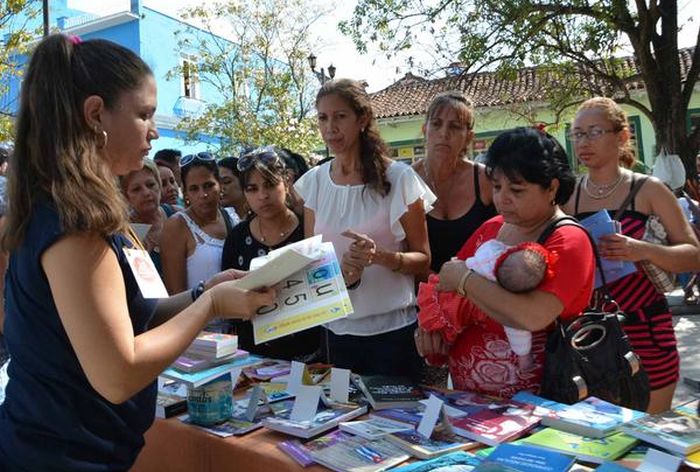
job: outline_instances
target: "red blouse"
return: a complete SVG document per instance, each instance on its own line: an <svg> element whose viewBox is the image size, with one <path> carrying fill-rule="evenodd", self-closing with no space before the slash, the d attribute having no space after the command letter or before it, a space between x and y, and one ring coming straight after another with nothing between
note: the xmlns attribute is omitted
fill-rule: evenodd
<svg viewBox="0 0 700 472"><path fill-rule="evenodd" d="M422 284L419 297L421 327L428 330L439 330L451 345L448 362L453 382L455 388L504 397L509 397L522 390L538 391L541 381L544 358L545 331L533 332L532 344L533 366L528 372L519 370L517 355L512 352L502 325L489 317L473 304L452 292L435 293L433 289L436 281L433 277L428 284ZM537 289L555 295L564 306L561 316L565 320L577 316L589 304L594 282L594 258L587 235L579 227L563 226L557 229L543 245L558 256L552 269L554 275L546 279ZM496 237L504 222L500 215L484 223L467 241L456 256L462 260L472 256L481 244Z"/></svg>

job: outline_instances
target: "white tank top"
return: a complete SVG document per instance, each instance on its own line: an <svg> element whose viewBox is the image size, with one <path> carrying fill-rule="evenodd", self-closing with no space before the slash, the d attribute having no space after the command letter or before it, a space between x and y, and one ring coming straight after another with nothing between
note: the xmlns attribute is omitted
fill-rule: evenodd
<svg viewBox="0 0 700 472"><path fill-rule="evenodd" d="M183 218L192 234L196 245L195 249L191 255L187 258L187 285L188 289L192 289L202 280L206 281L220 271L223 248L225 239L217 239L204 232L184 211L176 213Z"/></svg>

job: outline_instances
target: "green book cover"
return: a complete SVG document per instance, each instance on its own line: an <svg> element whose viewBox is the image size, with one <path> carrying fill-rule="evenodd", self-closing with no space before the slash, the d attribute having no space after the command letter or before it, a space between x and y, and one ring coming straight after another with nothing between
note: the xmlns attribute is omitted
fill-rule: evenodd
<svg viewBox="0 0 700 472"><path fill-rule="evenodd" d="M551 428L546 428L521 440L522 443L539 446L551 450L575 456L582 460L596 463L600 463L617 459L632 448L639 440L622 433L615 433L603 438L591 438L561 431Z"/></svg>

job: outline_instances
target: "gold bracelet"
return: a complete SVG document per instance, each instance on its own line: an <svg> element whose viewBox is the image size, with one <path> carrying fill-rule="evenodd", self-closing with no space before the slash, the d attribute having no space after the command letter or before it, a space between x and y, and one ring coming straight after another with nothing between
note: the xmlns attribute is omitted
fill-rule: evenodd
<svg viewBox="0 0 700 472"><path fill-rule="evenodd" d="M457 287L457 293L462 297L466 297L466 284L469 278L474 272L471 268L468 271L464 273L460 279L459 283Z"/></svg>
<svg viewBox="0 0 700 472"><path fill-rule="evenodd" d="M403 267L404 256L402 252L397 252L396 254L398 255L399 259L399 260L398 264L396 268L392 269L393 272L400 272Z"/></svg>

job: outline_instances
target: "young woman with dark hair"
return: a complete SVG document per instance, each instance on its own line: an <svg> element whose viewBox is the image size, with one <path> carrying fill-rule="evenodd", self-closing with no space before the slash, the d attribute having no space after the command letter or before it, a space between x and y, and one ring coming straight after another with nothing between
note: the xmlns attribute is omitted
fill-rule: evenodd
<svg viewBox="0 0 700 472"><path fill-rule="evenodd" d="M237 163L240 180L250 213L248 217L234 228L227 238L224 246L221 269L230 269L249 270L252 259L266 254L273 250L304 239L304 231L302 219L289 206L290 201L289 194L290 187L285 162L274 147L264 147L252 151L240 157ZM233 327L238 335L240 347L253 353L272 358L310 362L320 360L321 334L322 328L316 327L255 346L251 322L247 321L233 322Z"/></svg>
<svg viewBox="0 0 700 472"><path fill-rule="evenodd" d="M7 225L2 236L3 249L12 252L7 273L5 335L11 358L5 402L0 406L0 466L2 470L120 471L129 470L144 443L143 434L155 419L156 377L184 351L208 321L216 316L249 317L259 306L271 303L274 294L241 291L225 280L238 275L232 271L215 277L198 290L159 300L143 298L137 282L141 270L133 271L126 254L139 243L129 232L128 209L116 183L116 177L140 169L158 132L155 125L156 83L148 66L130 50L106 40L81 41L76 37L52 35L40 42L32 54L23 82L16 133L16 152L10 163Z"/></svg>
<svg viewBox="0 0 700 472"><path fill-rule="evenodd" d="M350 295L354 311L349 317L327 324L329 360L335 364L363 374L386 374L418 376L421 363L411 339L416 321L414 278L427 276L430 260L425 215L432 207L435 196L410 167L387 158L386 146L379 136L369 97L359 82L346 79L326 81L317 96L316 103L320 132L334 159L309 171L294 185L304 202L305 235L322 234L325 240L333 242Z"/></svg>

